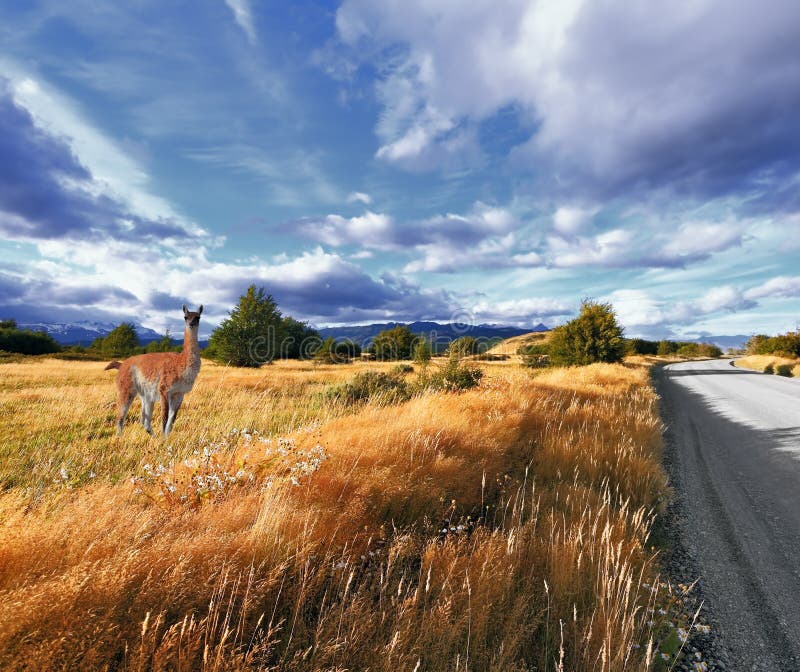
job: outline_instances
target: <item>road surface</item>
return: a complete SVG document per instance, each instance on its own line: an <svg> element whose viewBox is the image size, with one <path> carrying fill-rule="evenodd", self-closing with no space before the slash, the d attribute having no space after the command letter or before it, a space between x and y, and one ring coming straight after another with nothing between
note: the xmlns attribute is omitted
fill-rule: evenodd
<svg viewBox="0 0 800 672"><path fill-rule="evenodd" d="M672 475L681 513L679 524L682 541L699 573L702 590L715 617L718 640L733 670L800 671L800 381L734 368L726 359L672 364L656 372L656 386L660 394L662 415L667 426L666 440L673 459Z"/></svg>

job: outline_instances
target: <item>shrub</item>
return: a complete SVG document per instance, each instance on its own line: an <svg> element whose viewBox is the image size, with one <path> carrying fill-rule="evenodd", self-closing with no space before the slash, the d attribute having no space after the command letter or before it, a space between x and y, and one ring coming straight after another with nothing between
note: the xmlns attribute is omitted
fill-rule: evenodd
<svg viewBox="0 0 800 672"><path fill-rule="evenodd" d="M369 350L378 360L391 360L406 359L410 358L416 337L406 325L398 325L397 326L380 332L375 338L370 346Z"/></svg>
<svg viewBox="0 0 800 672"><path fill-rule="evenodd" d="M420 376L417 382L417 386L419 390L448 391L456 391L469 389L479 385L484 372L476 366L462 363L457 355L457 350L449 357L447 364L433 373Z"/></svg>
<svg viewBox="0 0 800 672"><path fill-rule="evenodd" d="M658 354L659 344L658 342L645 340L640 338L634 338L630 339L625 339L625 355L654 355Z"/></svg>
<svg viewBox="0 0 800 672"><path fill-rule="evenodd" d="M517 350L517 354L521 356L523 366L534 368L544 368L550 365L550 352L548 343L536 343L520 346Z"/></svg>
<svg viewBox="0 0 800 672"><path fill-rule="evenodd" d="M149 343L145 348L145 353L166 352L178 352L182 349L181 346L173 344L169 330L168 328L161 339Z"/></svg>
<svg viewBox="0 0 800 672"><path fill-rule="evenodd" d="M773 363L768 363L764 368L763 372L767 374L774 374L775 372Z"/></svg>
<svg viewBox="0 0 800 672"><path fill-rule="evenodd" d="M664 339L664 340L659 341L656 354L660 356L667 356L671 355L676 354L679 346L676 342Z"/></svg>
<svg viewBox="0 0 800 672"><path fill-rule="evenodd" d="M779 355L789 357L800 357L800 332L791 332L771 337L761 334L751 337L746 344L747 353L754 354Z"/></svg>
<svg viewBox="0 0 800 672"><path fill-rule="evenodd" d="M313 356L316 362L328 364L334 364L349 363L354 356L360 355L360 347L350 341L344 341L338 342L332 337L327 337L320 345Z"/></svg>
<svg viewBox="0 0 800 672"><path fill-rule="evenodd" d="M407 364L397 364L390 370L390 374L394 376L402 376L414 372L414 366Z"/></svg>
<svg viewBox="0 0 800 672"><path fill-rule="evenodd" d="M472 336L463 336L454 340L449 344L448 353L456 352L460 357L477 354L485 350L484 344L483 344Z"/></svg>
<svg viewBox="0 0 800 672"><path fill-rule="evenodd" d="M622 329L617 322L615 313L610 303L601 303L586 299L582 304L579 316L554 330L549 344L550 358L553 364L561 366L578 365L585 365L597 362L607 362L611 363L621 361L624 353L624 345Z"/></svg>
<svg viewBox="0 0 800 672"><path fill-rule="evenodd" d="M212 332L206 354L211 357L232 366L247 367L257 367L272 360L277 353L277 344L283 340L284 332L283 318L273 298L265 292L264 288L257 288L254 284L249 286L245 294L241 296L237 305L219 327Z"/></svg>
<svg viewBox="0 0 800 672"><path fill-rule="evenodd" d="M413 361L424 368L429 364L432 357L432 349L429 341L423 336L418 339L414 346L413 353Z"/></svg>
<svg viewBox="0 0 800 672"><path fill-rule="evenodd" d="M677 354L682 357L694 357L699 356L699 348L698 344L694 343L685 343L680 345L677 350Z"/></svg>
<svg viewBox="0 0 800 672"><path fill-rule="evenodd" d="M411 396L409 387L405 381L398 376L376 371L366 371L358 373L351 381L336 386L330 389L327 394L328 398L348 404L353 404L366 401L377 401L385 403L395 403L407 400Z"/></svg>
<svg viewBox="0 0 800 672"><path fill-rule="evenodd" d="M95 339L90 346L90 350L97 352L106 357L127 357L140 352L140 342L133 323L123 322L115 328L106 336Z"/></svg>
<svg viewBox="0 0 800 672"><path fill-rule="evenodd" d="M36 332L28 330L19 330L13 320L3 320L0 327L0 350L12 353L32 355L55 353L60 351L60 346L50 335L44 332Z"/></svg>
<svg viewBox="0 0 800 672"><path fill-rule="evenodd" d="M775 365L775 374L781 376L788 377L792 377L792 370L794 366L793 364L784 363Z"/></svg>
<svg viewBox="0 0 800 672"><path fill-rule="evenodd" d="M284 332L279 355L283 358L306 359L313 357L322 342L318 332L312 328L305 322L301 322L289 316L285 316L282 321L283 331Z"/></svg>

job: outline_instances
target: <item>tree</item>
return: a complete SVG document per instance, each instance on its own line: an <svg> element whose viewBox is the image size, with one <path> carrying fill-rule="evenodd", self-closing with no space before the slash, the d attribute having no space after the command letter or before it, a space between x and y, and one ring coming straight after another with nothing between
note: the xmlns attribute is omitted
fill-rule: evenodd
<svg viewBox="0 0 800 672"><path fill-rule="evenodd" d="M383 331L378 334L373 341L369 349L375 356L378 360L391 360L406 359L410 358L412 350L416 337L406 325L399 325Z"/></svg>
<svg viewBox="0 0 800 672"><path fill-rule="evenodd" d="M306 359L314 356L322 341L318 333L305 322L301 322L289 316L283 317L284 339L281 344L280 351L280 356L283 357L297 359Z"/></svg>
<svg viewBox="0 0 800 672"><path fill-rule="evenodd" d="M448 348L448 353L457 352L459 356L465 356L477 354L481 351L481 344L478 340L471 336L463 336L452 341Z"/></svg>
<svg viewBox="0 0 800 672"><path fill-rule="evenodd" d="M62 349L50 334L43 332L36 332L28 330L18 330L16 320L1 320L0 325L0 351L12 352L31 355L46 354L58 352Z"/></svg>
<svg viewBox="0 0 800 672"><path fill-rule="evenodd" d="M664 339L664 340L659 341L656 354L660 356L668 356L674 354L676 354L679 346L676 342Z"/></svg>
<svg viewBox="0 0 800 672"><path fill-rule="evenodd" d="M171 352L176 350L175 346L173 345L169 329L167 329L161 339L149 343L145 348L145 352L149 353L160 352Z"/></svg>
<svg viewBox="0 0 800 672"><path fill-rule="evenodd" d="M432 352L430 342L423 336L416 341L413 351L413 361L424 368L430 363L432 356Z"/></svg>
<svg viewBox="0 0 800 672"><path fill-rule="evenodd" d="M660 343L639 338L634 338L630 339L625 339L625 355L657 355L659 344Z"/></svg>
<svg viewBox="0 0 800 672"><path fill-rule="evenodd" d="M206 355L233 366L248 367L257 367L272 361L276 355L280 354L279 347L285 336L286 330L282 316L274 300L264 289L251 284L229 315L211 335Z"/></svg>
<svg viewBox="0 0 800 672"><path fill-rule="evenodd" d="M91 345L91 349L101 352L104 356L111 357L127 357L135 353L140 346L140 342L133 323L123 322L115 328L106 336L95 340Z"/></svg>
<svg viewBox="0 0 800 672"><path fill-rule="evenodd" d="M624 353L624 342L622 329L617 322L615 313L610 303L602 303L591 300L584 300L578 317L555 329L548 344L552 363L561 366L590 364L596 362L620 362Z"/></svg>

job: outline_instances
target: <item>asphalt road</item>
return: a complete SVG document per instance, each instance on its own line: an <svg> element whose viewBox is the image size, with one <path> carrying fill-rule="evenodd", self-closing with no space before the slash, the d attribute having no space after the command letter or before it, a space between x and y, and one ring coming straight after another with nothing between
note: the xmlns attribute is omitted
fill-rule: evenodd
<svg viewBox="0 0 800 672"><path fill-rule="evenodd" d="M660 395L662 416L667 426L666 439L674 462L671 475L681 511L678 527L684 544L700 577L701 588L714 616L717 639L732 670L800 671L800 381L734 368L727 360L670 364L656 373L656 386Z"/></svg>

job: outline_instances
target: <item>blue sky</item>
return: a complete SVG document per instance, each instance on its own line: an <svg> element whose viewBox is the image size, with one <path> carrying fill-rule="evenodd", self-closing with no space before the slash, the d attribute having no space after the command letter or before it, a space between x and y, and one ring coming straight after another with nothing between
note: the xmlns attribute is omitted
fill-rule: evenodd
<svg viewBox="0 0 800 672"><path fill-rule="evenodd" d="M285 312L318 325L423 319L553 325L572 317L583 297L612 301L629 335L677 336L787 331L800 319L800 12L793 1L714 0L666 3L573 0L269 2L242 0L106 3L75 1L0 4L0 314L23 321L134 320L156 329L180 326L180 304L206 304L207 328L222 319L249 283L265 286Z"/></svg>

